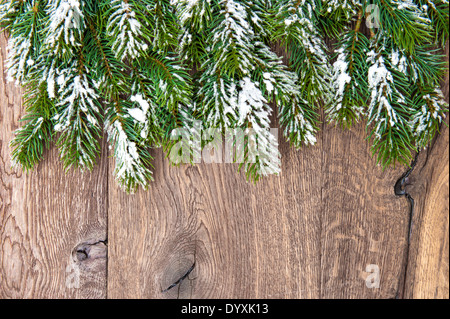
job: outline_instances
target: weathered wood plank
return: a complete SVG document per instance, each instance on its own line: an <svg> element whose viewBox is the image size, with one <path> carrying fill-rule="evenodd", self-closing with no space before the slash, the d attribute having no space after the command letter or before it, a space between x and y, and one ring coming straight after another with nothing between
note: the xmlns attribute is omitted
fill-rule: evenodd
<svg viewBox="0 0 450 319"><path fill-rule="evenodd" d="M393 195L393 186L404 168L383 172L371 157L364 137L363 128L361 124L348 133L325 125L317 146L296 151L282 142L283 167L281 176L267 178L256 184L246 183L243 174L237 174L235 165L207 164L177 168L171 167L160 151L155 151L155 181L148 191L129 196L119 190L111 175L109 199L116 204L109 206L109 234L110 240L109 261L108 296L118 298L317 298L395 297L399 283L406 240L404 236L408 226L408 204ZM381 272L380 289L369 289L366 285L366 266L376 264ZM181 284L166 292L162 292L186 273L195 262L195 268Z"/></svg>
<svg viewBox="0 0 450 319"><path fill-rule="evenodd" d="M409 228L409 206L407 201L394 195L393 186L405 168L391 169L383 172L371 156L361 123L348 132L326 124L319 136L319 143L314 147L296 152L282 142L283 168L282 176L268 178L255 185L246 183L233 165L215 164L172 168L159 150L155 152L155 180L148 193L141 192L130 197L119 191L111 175L109 199L120 205L110 205L109 218L110 249L108 294L112 297L183 298L391 298L401 297ZM195 262L195 268L181 284L166 292L162 293L188 271ZM380 271L379 288L370 288L366 280ZM448 266L442 273L448 275Z"/></svg>
<svg viewBox="0 0 450 319"><path fill-rule="evenodd" d="M174 298L246 298L319 297L320 261L319 232L320 190L320 148L312 148L296 155L287 145L283 145L283 153L287 159L283 167L283 178L273 177L266 179L255 185L246 182L243 174L237 174L237 165L225 164L203 164L196 166L172 167L159 151L155 151L155 181L148 192L142 192L129 196L120 191L111 176L109 197L111 203L109 213L109 274L108 297ZM178 286L164 293L161 292L175 282L195 263L195 267L189 277Z"/></svg>
<svg viewBox="0 0 450 319"><path fill-rule="evenodd" d="M408 248L409 208L407 200L393 196L393 185L404 169L382 171L370 156L362 124L347 132L326 124L319 136L317 145L297 152L283 142L280 147L283 157L283 171L280 177L270 177L255 185L245 182L244 174L238 174L236 165L224 164L172 167L159 150L155 151L155 181L148 192L127 195L119 190L112 176L113 160L107 161L105 144L101 163L91 174L74 171L64 174L55 149L49 152L37 171L28 175L10 170L8 144L23 112L20 91L4 80L5 38L0 36L0 72L0 298L75 298L98 297L155 298L382 298L406 297L448 298L448 128L443 133L421 161L411 178L412 184L408 189L416 200L412 243ZM381 271L380 288L367 288L366 279L374 269L374 265ZM195 263L195 267L181 284L166 292L162 292L186 273ZM109 245L108 272L105 240L108 222ZM79 270L80 289L67 288L73 284ZM405 265L404 256L409 248L409 263ZM407 279L403 282L405 266ZM448 98L448 78L446 84Z"/></svg>
<svg viewBox="0 0 450 319"><path fill-rule="evenodd" d="M200 165L193 167L171 168L160 152L156 152L156 179L148 193L140 192L132 199L122 194L113 183L110 198L125 205L110 207L110 235L115 238L109 261L109 295L116 297L187 298L191 297L282 298L394 298L402 295L406 252L409 248L407 237L409 229L409 205L407 201L394 195L393 187L405 168L391 169L383 172L370 155L363 126L359 124L349 132L326 125L319 137L319 143L313 148L295 152L282 143L283 171L281 177L272 177L254 185L245 183L243 175L238 175L231 165ZM196 267L182 284L165 293L161 293L190 269L195 260ZM376 271L380 271L379 288L369 288L365 281ZM442 265L439 277L448 278L448 255L441 254ZM448 204L443 206L443 213L448 215ZM139 232L134 240L127 234ZM434 244L439 246L444 241L440 238ZM133 220L139 220L139 226L133 226ZM141 206L145 202L149 203L148 209ZM122 243L130 239L133 243Z"/></svg>
<svg viewBox="0 0 450 319"><path fill-rule="evenodd" d="M402 255L406 245L404 238L408 219L407 211L408 205L396 197L393 191L393 186L404 168L383 171L371 156L368 143L364 139L365 133L362 125L356 125L351 131L344 131L340 128L325 127L324 138L324 151L322 223L322 268L321 298L394 298L399 284L399 275L402 271L403 261ZM366 284L369 274L375 276L379 272L379 285Z"/></svg>
<svg viewBox="0 0 450 319"><path fill-rule="evenodd" d="M449 298L449 147L449 129L445 127L442 135L429 150L423 153L416 171L411 175L411 184L407 189L415 201L415 211L412 226L412 239L409 254L409 259L403 295L404 298Z"/></svg>
<svg viewBox="0 0 450 319"><path fill-rule="evenodd" d="M431 146L421 154L417 167L412 174L410 184L407 189L415 201L415 210L412 222L412 238L409 250L409 261L407 269L403 294L403 298L449 298L449 128L448 130L449 120L447 117L447 125L443 125L442 131ZM449 102L449 77L448 72L446 78L442 85L442 90L447 102ZM449 46L447 43L446 50L447 58L449 55Z"/></svg>
<svg viewBox="0 0 450 319"><path fill-rule="evenodd" d="M46 154L46 158L33 173L27 174L11 170L9 144L18 125L18 121L23 112L20 90L5 81L4 68L6 53L6 37L1 33L0 38L0 216L0 298L100 298L106 296L106 246L101 241L106 240L107 230L107 159L91 173L82 174L73 170L65 174L55 147Z"/></svg>

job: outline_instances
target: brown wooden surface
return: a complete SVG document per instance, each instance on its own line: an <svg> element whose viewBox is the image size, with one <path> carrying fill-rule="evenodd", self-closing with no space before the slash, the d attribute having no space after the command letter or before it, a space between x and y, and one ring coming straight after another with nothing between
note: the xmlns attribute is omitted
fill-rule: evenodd
<svg viewBox="0 0 450 319"><path fill-rule="evenodd" d="M416 211L413 220L413 228L414 236L410 246L409 261L406 274L406 281L403 298L449 298L449 128L448 130L449 120L447 117L447 125L443 127L442 134L421 156L416 169L411 176L411 184L407 189L416 201ZM449 76L448 73L443 84L443 92L448 103L449 99ZM449 46L447 42L446 50L447 58L449 55Z"/></svg>
<svg viewBox="0 0 450 319"><path fill-rule="evenodd" d="M295 151L281 140L282 176L267 178L256 184L248 183L235 165L223 164L172 167L159 149L154 151L155 179L149 191L128 196L119 189L113 177L114 160L108 157L108 148L104 145L101 160L93 172L82 174L76 171L64 173L55 148L48 152L36 171L28 175L11 170L8 144L23 112L20 91L4 78L5 37L0 35L0 44L0 298L55 298L59 297L80 298L388 298L404 297L448 298L448 143L448 128L421 157L408 189L416 200L412 243L408 246L409 205L406 199L394 196L393 187L405 168L382 171L371 157L362 124L348 131L324 124L316 146ZM381 275L380 288L367 288L367 265L378 265ZM195 262L195 268L181 284L166 292L162 292L187 272ZM71 285L79 269L80 288Z"/></svg>
<svg viewBox="0 0 450 319"><path fill-rule="evenodd" d="M103 160L92 173L84 174L74 171L64 172L56 147L46 154L46 159L36 170L29 175L11 170L9 144L18 125L18 121L23 113L20 91L11 83L7 83L4 75L6 52L6 42L4 34L0 34L0 215L0 298L65 298L104 297L106 293L106 247L102 242L107 236L107 177L108 164ZM91 258L83 258L83 251L77 254L77 250L84 250ZM80 289L76 289L76 276L78 276Z"/></svg>

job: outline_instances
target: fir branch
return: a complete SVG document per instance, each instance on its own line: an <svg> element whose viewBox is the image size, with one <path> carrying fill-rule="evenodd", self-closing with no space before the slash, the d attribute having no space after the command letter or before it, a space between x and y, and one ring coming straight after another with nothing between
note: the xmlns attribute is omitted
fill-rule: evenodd
<svg viewBox="0 0 450 319"><path fill-rule="evenodd" d="M251 5L247 6L247 12L249 23L252 27L254 34L257 34L265 44L270 44L270 36L269 32L271 23L271 21L274 17L274 13L273 13L275 5L272 1L257 0L253 1Z"/></svg>
<svg viewBox="0 0 450 319"><path fill-rule="evenodd" d="M255 42L258 54L257 62L258 67L255 79L259 82L259 86L269 102L275 101L279 109L280 124L284 127L283 133L286 138L292 145L298 149L304 145L313 145L317 142L315 136L318 130L318 115L313 106L307 102L299 88L298 77L294 72L289 71L282 63L281 59L275 54L262 42Z"/></svg>
<svg viewBox="0 0 450 319"><path fill-rule="evenodd" d="M245 77L239 83L240 90L237 98L239 107L239 117L237 123L237 127L245 127L246 142L244 154L244 162L240 164L240 169L244 166L247 178L256 181L262 177L274 174L279 174L281 170L281 156L278 150L278 142L270 131L270 121L271 109L261 91L249 77Z"/></svg>
<svg viewBox="0 0 450 319"><path fill-rule="evenodd" d="M108 141L114 145L114 155L116 162L116 167L114 173L121 187L128 192L134 192L139 185L145 189L148 187L148 183L152 178L152 171L150 170L152 157L148 151L147 146L140 143L141 140L134 122L129 115L129 109L133 109L133 105L126 101L122 101L120 98L128 84L124 73L125 65L119 60L115 56L104 40L100 39L96 30L92 22L88 22L91 37L86 41L91 44L86 47L97 53L91 56L92 61L97 67L98 89L103 92L109 106L107 110L107 118L105 122L105 127L108 133Z"/></svg>
<svg viewBox="0 0 450 319"><path fill-rule="evenodd" d="M142 139L146 141L153 146L158 146L161 142L161 136L163 136L164 132L160 125L160 121L158 109L159 107L155 100L156 89L154 81L136 67L132 65L132 70L131 77L133 80L131 91L131 97L130 99L136 107L128 110L130 116L134 119L135 123L138 127L138 131Z"/></svg>
<svg viewBox="0 0 450 319"><path fill-rule="evenodd" d="M10 29L17 18L21 14L25 8L25 0L0 0L0 28Z"/></svg>
<svg viewBox="0 0 450 319"><path fill-rule="evenodd" d="M236 120L235 116L236 110L236 91L238 83L243 77L248 75L253 67L254 61L253 51L254 47L252 43L253 31L247 20L246 9L240 2L224 0L220 2L219 13L208 31L210 35L211 48L205 61L201 67L202 73L200 80L201 86L196 96L201 99L197 104L203 106L198 109L199 115L209 127L217 127L223 130L227 127L233 127Z"/></svg>
<svg viewBox="0 0 450 319"><path fill-rule="evenodd" d="M150 169L153 158L145 146L139 144L140 137L131 133L134 132L134 123L130 117L126 118L116 112L118 105L112 105L108 110L106 129L108 133L108 140L110 144L114 146L115 167L114 174L119 184L126 192L131 193L136 191L137 187L141 185L144 189L148 189L149 181L153 180L152 173ZM123 109L130 109L133 107L124 102Z"/></svg>
<svg viewBox="0 0 450 319"><path fill-rule="evenodd" d="M440 128L449 110L449 105L445 102L444 97L439 87L427 86L423 86L418 83L411 86L411 95L412 105L414 109L410 123L417 148L420 149L425 148L432 141L436 134L440 132Z"/></svg>
<svg viewBox="0 0 450 319"><path fill-rule="evenodd" d="M82 62L82 58L80 58L68 62L66 66L58 70L58 103L56 104L57 114L53 119L55 122L54 130L61 133L57 144L58 144L65 168L69 170L72 166L83 169L92 169L95 164L97 155L100 153L100 147L98 141L101 135L99 119L101 115L101 106L99 102L99 97L92 83Z"/></svg>
<svg viewBox="0 0 450 319"><path fill-rule="evenodd" d="M83 45L81 44L85 27L84 16L82 10L82 4L77 0L50 0L46 9L46 11L49 17L49 24L46 31L45 41L42 50L55 57L64 56L66 60L73 55L73 50L77 50Z"/></svg>
<svg viewBox="0 0 450 319"><path fill-rule="evenodd" d="M340 0L322 0L320 11L318 15L318 25L320 29L322 34L326 34L334 38L338 38L345 30L348 25L349 21L352 21L355 16L360 16L362 9L362 3L358 0L348 0L344 1Z"/></svg>
<svg viewBox="0 0 450 319"><path fill-rule="evenodd" d="M211 0L199 1L181 0L183 1L175 1L176 13L182 29L179 38L178 52L182 61L190 66L199 65L203 63L206 55L206 39L205 32L209 29L212 18Z"/></svg>
<svg viewBox="0 0 450 319"><path fill-rule="evenodd" d="M443 48L447 42L449 38L449 4L448 0L414 0L420 8L426 12L428 17L431 21L433 25L434 42L439 44Z"/></svg>
<svg viewBox="0 0 450 319"><path fill-rule="evenodd" d="M355 30L349 30L341 35L342 41L339 43L337 51L337 59L332 66L334 72L332 81L333 85L333 90L335 95L326 111L329 120L338 122L342 127L350 128L354 122L358 122L365 113L366 97L369 95L367 79L368 67L366 56L369 46L369 42L365 35L359 32L359 28L362 18L362 12L359 17Z"/></svg>
<svg viewBox="0 0 450 319"><path fill-rule="evenodd" d="M435 48L431 45L422 45L417 47L416 45L415 54L410 54L405 51L403 60L399 60L398 63L408 72L412 82L418 82L423 86L430 86L432 87L439 86L445 75L448 70L447 62L445 60L445 55L443 55L441 51Z"/></svg>
<svg viewBox="0 0 450 319"><path fill-rule="evenodd" d="M397 57L393 56L389 57L388 53L394 46L390 38L386 37L383 33L379 32L376 37L372 41L371 46L372 50L368 54L368 59L370 66L368 73L369 90L371 91L370 103L368 109L368 128L372 126L369 138L373 139L372 152L377 155L377 160L384 168L397 163L408 165L411 161L412 157L411 150L414 149L413 141L410 130L409 121L412 111L410 99L408 95L408 91L409 83L406 75L398 64L396 64Z"/></svg>
<svg viewBox="0 0 450 319"><path fill-rule="evenodd" d="M55 112L53 103L48 96L45 82L33 81L27 83L24 95L24 101L26 115L22 117L21 121L28 122L16 131L14 139L10 142L11 152L11 158L12 166L17 167L27 171L32 170L39 162L42 158L44 150L50 143L53 137L53 125L52 118Z"/></svg>
<svg viewBox="0 0 450 319"><path fill-rule="evenodd" d="M108 36L110 40L109 44L117 59L125 60L126 59L132 60L137 57L141 56L149 48L146 42L150 41L150 33L143 23L140 21L146 22L143 12L145 7L133 1L112 0L114 1L107 0L102 3L102 6L107 8L105 14L109 17L106 28Z"/></svg>
<svg viewBox="0 0 450 319"><path fill-rule="evenodd" d="M360 31L368 1L284 0L280 1L212 0L100 0L0 0L0 27L10 31L7 78L26 87L26 122L11 143L13 162L27 170L34 168L55 132L61 132L58 143L65 167L92 168L99 152L98 138L104 125L116 159L115 174L121 186L130 193L140 185L147 188L152 177L150 147L163 147L168 154L195 163L200 155L195 143L200 143L201 128L218 128L222 133L227 129L243 129L247 135L242 145L234 144L245 157L239 168L244 168L249 179L257 180L263 176L280 173L280 155L277 149L277 141L270 128L271 102L276 103L285 138L296 148L315 143L319 116L316 108L325 103L327 118L347 127L366 116L373 152L383 167L397 163L409 163L412 151L425 147L438 132L448 110L438 86L448 68L441 53L433 47L438 43L442 46L448 38L448 1L420 0L374 0L380 10L379 29L370 29L370 40ZM335 61L331 67L324 37L339 37ZM270 41L281 42L288 54L289 67L282 64L282 59L270 50ZM196 73L192 76L186 66L193 67ZM209 139L203 146L210 147Z"/></svg>
<svg viewBox="0 0 450 319"><path fill-rule="evenodd" d="M149 52L144 59L137 61L135 66L134 66L139 83L136 84L135 88L140 88L140 90L135 90L135 95L142 91L146 97L146 101L152 106L146 116L152 117L154 121L153 128L155 133L160 136L152 135L156 138L151 142L156 142L169 151L173 144L171 140L171 131L179 126L183 126L183 122L179 118L180 108L190 107L192 100L192 86L189 74L182 64L173 58L165 57L155 52Z"/></svg>
<svg viewBox="0 0 450 319"><path fill-rule="evenodd" d="M320 2L313 0L284 0L279 2L278 12L272 27L273 41L279 41L280 40L290 54L289 59L291 68L298 74L301 86L300 89L305 92L305 97L309 103L318 106L322 103L328 105L331 90L330 85L331 70L326 46L319 34L317 18L317 12L320 8Z"/></svg>
<svg viewBox="0 0 450 319"><path fill-rule="evenodd" d="M30 71L38 58L42 42L41 38L42 30L46 22L47 17L44 9L47 1L33 0L24 4L22 10L17 16L11 28L10 36L8 46L8 58L6 62L7 72L7 77L9 81L16 80L16 84L24 84Z"/></svg>
<svg viewBox="0 0 450 319"><path fill-rule="evenodd" d="M414 55L416 45L419 44L419 45L429 43L432 37L431 32L430 21L412 0L374 0L374 4L380 8L379 14L380 26L382 32L390 36L398 48Z"/></svg>
<svg viewBox="0 0 450 319"><path fill-rule="evenodd" d="M115 55L108 45L107 41L104 36L101 37L96 29L94 20L87 21L90 32L85 33L85 41L86 51L91 53L86 56L86 62L92 70L95 70L96 85L103 94L105 100L112 100L117 101L122 93L126 92L127 82L125 71L127 67L120 59L117 59ZM101 29L100 32L104 32Z"/></svg>
<svg viewBox="0 0 450 319"><path fill-rule="evenodd" d="M149 27L153 39L152 44L153 48L158 48L158 52L162 52L167 53L173 49L173 48L178 46L177 41L181 31L174 8L171 4L171 0L153 0L151 1L147 1L146 10L147 14L152 17Z"/></svg>
<svg viewBox="0 0 450 319"><path fill-rule="evenodd" d="M212 75L218 71L222 75L226 75L232 78L236 75L239 77L246 76L252 68L253 62L252 52L254 48L252 41L254 33L247 19L247 8L245 2L229 0L222 0L220 3L220 13L214 23L214 33L210 33L209 41L211 44L211 51L214 55L214 64L208 67L206 74ZM209 62L204 63L209 65Z"/></svg>
<svg viewBox="0 0 450 319"><path fill-rule="evenodd" d="M222 131L233 128L241 128L251 135L246 140L244 161L239 167L244 167L247 177L256 180L265 175L278 173L280 169L280 157L277 147L277 142L270 131L270 119L271 109L268 104L269 98L274 87L266 74L267 79L263 80L265 71L272 61L268 60L256 46L265 46L256 36L250 21L260 21L248 13L250 9L245 1L222 0L218 3L216 19L212 23L209 31L211 46L202 68L203 72L199 81L201 86L196 95L198 99L196 111L206 128L218 128Z"/></svg>

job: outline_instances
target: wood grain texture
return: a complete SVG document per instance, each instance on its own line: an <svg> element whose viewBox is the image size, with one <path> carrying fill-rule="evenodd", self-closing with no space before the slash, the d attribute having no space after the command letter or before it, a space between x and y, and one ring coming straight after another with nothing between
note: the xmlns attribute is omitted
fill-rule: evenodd
<svg viewBox="0 0 450 319"><path fill-rule="evenodd" d="M408 226L408 207L406 201L401 201L394 195L393 186L402 173L403 168L383 171L372 157L367 143L364 139L364 128L360 125L349 131L344 131L340 128L324 127L324 167L323 202L321 211L322 217L322 282L321 289L323 298L392 298L396 297L403 265L403 252L407 245L404 234ZM380 288L367 288L366 280L375 267L380 273Z"/></svg>
<svg viewBox="0 0 450 319"><path fill-rule="evenodd" d="M78 170L64 173L55 148L48 152L36 171L28 175L10 169L8 144L23 112L20 91L4 80L5 37L0 36L0 125L0 298L243 298L440 298L448 295L448 129L444 130L421 160L408 188L416 201L412 243L408 245L409 205L406 199L394 196L393 187L405 168L382 170L371 156L362 123L347 131L328 125L323 126L316 146L296 151L281 139L282 167L281 177L272 176L254 184L248 183L234 164L202 164L195 166L172 167L159 149L154 151L155 180L148 191L129 196L119 189L113 177L114 162L104 141L101 160L93 172L81 174ZM365 281L378 268L381 276L379 288L368 288ZM193 270L180 284L167 291L162 292L184 276L194 264ZM79 271L81 287L72 289L74 276ZM404 259L409 250L409 260Z"/></svg>
<svg viewBox="0 0 450 319"><path fill-rule="evenodd" d="M119 204L110 205L109 236L110 240L108 293L110 297L135 297L154 298L181 297L204 298L248 298L319 297L320 267L320 178L321 162L315 159L320 156L320 148L313 148L296 157L285 144L282 152L292 159L283 163L283 177L270 177L255 185L246 182L242 173L238 174L236 165L203 164L196 166L172 167L159 151L155 152L155 181L149 191L128 196L119 190L111 177L109 199ZM165 293L161 293L187 271L195 261L196 266L190 276L180 286Z"/></svg>
<svg viewBox="0 0 450 319"><path fill-rule="evenodd" d="M449 298L449 166L449 129L445 127L441 138L436 141L432 147L422 154L417 171L411 177L411 183L408 190L416 202L412 228L413 234L409 254L409 258L403 295L404 298Z"/></svg>
<svg viewBox="0 0 450 319"><path fill-rule="evenodd" d="M449 118L444 125L440 136L437 137L430 147L421 154L417 167L411 177L410 185L407 189L416 202L412 226L413 235L409 251L409 257L403 294L403 298L430 298L449 299L449 293L449 127ZM448 73L442 84L442 90L447 102L449 102L449 77ZM447 42L446 51L447 57L449 57L449 45Z"/></svg>
<svg viewBox="0 0 450 319"><path fill-rule="evenodd" d="M21 92L11 83L7 83L4 76L6 51L6 37L1 33L0 38L0 216L0 298L100 298L106 296L106 250L99 241L105 240L107 233L107 210L105 196L107 184L107 166L105 162L99 166L91 173L82 174L76 171L70 171L65 174L55 147L45 155L46 158L33 173L27 174L11 169L9 143L13 137L13 133L18 127L18 121L24 112L21 100Z"/></svg>
<svg viewBox="0 0 450 319"><path fill-rule="evenodd" d="M243 174L238 174L236 165L203 164L195 166L171 167L160 151L155 151L155 181L149 191L129 196L119 190L110 175L108 296L115 298L392 298L396 296L403 265L403 252L406 248L405 234L408 226L408 204L394 196L393 186L404 168L383 172L371 157L363 135L364 128L360 125L351 131L325 126L319 136L319 145L296 152L285 143L280 146L283 157L282 173L280 177L270 177L256 184L246 183ZM366 266L376 264L381 272L380 289L366 287ZM195 268L185 281L167 292L161 293L184 274L195 261Z"/></svg>

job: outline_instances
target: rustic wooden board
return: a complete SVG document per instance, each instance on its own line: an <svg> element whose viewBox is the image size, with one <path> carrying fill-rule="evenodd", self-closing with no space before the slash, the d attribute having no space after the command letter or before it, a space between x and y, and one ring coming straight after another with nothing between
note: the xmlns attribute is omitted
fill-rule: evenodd
<svg viewBox="0 0 450 319"><path fill-rule="evenodd" d="M28 175L10 170L8 145L23 110L19 91L4 80L5 37L0 38L0 125L0 298L54 298L58 297L79 298L97 297L122 298L345 298L448 297L448 159L448 130L444 130L427 156L423 156L411 179L414 184L408 188L417 202L412 244L408 245L409 205L406 199L394 196L393 187L405 168L382 171L370 156L363 126L359 125L347 132L327 124L323 127L316 146L295 151L282 141L280 147L283 157L282 175L268 178L256 184L247 183L235 164L221 164L172 167L159 149L154 151L155 179L149 191L126 196L113 179L114 160L107 157L108 151L104 143L100 164L92 173L63 172L56 150L52 149L36 171ZM366 280L378 268L380 272L380 288L367 288ZM68 280L80 270L80 289L67 287ZM163 292L195 265L181 285Z"/></svg>
<svg viewBox="0 0 450 319"><path fill-rule="evenodd" d="M364 129L360 126L344 133L340 128L324 127L317 146L296 152L282 143L283 164L281 177L269 177L255 185L245 182L244 174L238 174L235 165L205 164L172 168L160 151L155 151L155 181L149 192L140 192L131 196L122 193L110 175L109 201L117 204L109 206L109 229L108 296L116 298L387 298L397 297L403 266L403 253L407 246L405 236L408 226L408 203L394 195L393 186L404 168L382 172L371 157L364 137ZM380 289L366 287L367 265L377 265L381 273ZM187 279L178 286L166 292L162 292L190 269L195 261L195 267ZM110 173L114 166L111 160Z"/></svg>
<svg viewBox="0 0 450 319"><path fill-rule="evenodd" d="M107 204L105 196L107 189L107 165L104 160L92 173L81 174L72 170L65 174L57 152L55 148L46 154L46 158L32 174L13 171L10 165L10 153L8 144L13 137L13 131L18 128L18 121L23 113L20 91L11 83L7 83L3 72L6 54L6 37L1 33L0 38L0 216L0 298L100 298L106 296L106 246L102 242L107 236Z"/></svg>
<svg viewBox="0 0 450 319"><path fill-rule="evenodd" d="M411 184L407 189L415 200L416 207L412 222L412 228L413 234L409 251L409 260L405 275L405 282L403 294L403 298L449 298L449 128L449 118L447 118L447 125L443 127L441 134L428 149L421 154L417 167L411 176ZM448 72L446 78L442 85L444 95L449 102L449 77ZM447 57L449 57L449 46L447 42L446 51Z"/></svg>
<svg viewBox="0 0 450 319"><path fill-rule="evenodd" d="M449 298L449 166L449 128L445 127L441 138L437 139L433 146L422 154L416 171L411 176L411 185L406 188L416 202L412 226L413 235L409 251L409 258L403 294L403 298Z"/></svg>
<svg viewBox="0 0 450 319"><path fill-rule="evenodd" d="M243 174L238 174L236 165L202 165L173 168L159 151L155 152L155 181L150 191L128 196L119 190L110 175L110 187L109 200L118 204L110 206L109 238L110 242L108 273L116 274L109 278L108 293L110 297L141 297L150 298L181 297L210 298L214 297L231 298L295 297L300 296L318 297L318 287L320 280L320 201L321 185L320 178L321 162L314 159L320 156L320 148L313 148L299 156L291 156L291 160L283 162L283 178L271 177L255 185L246 182ZM195 261L196 266L188 279L179 288L161 293L187 271ZM288 148L285 144L284 155Z"/></svg>

